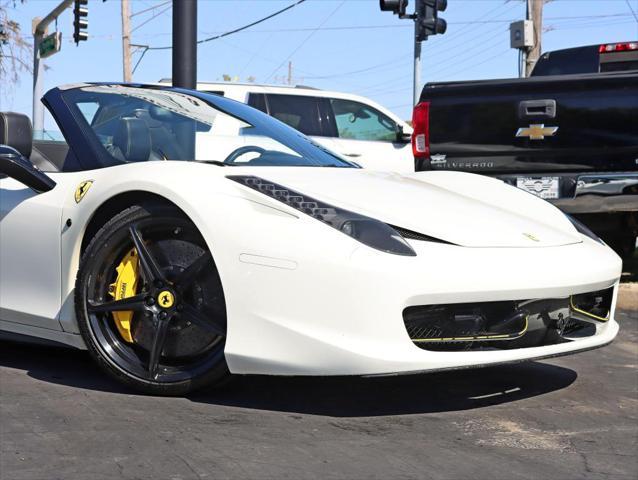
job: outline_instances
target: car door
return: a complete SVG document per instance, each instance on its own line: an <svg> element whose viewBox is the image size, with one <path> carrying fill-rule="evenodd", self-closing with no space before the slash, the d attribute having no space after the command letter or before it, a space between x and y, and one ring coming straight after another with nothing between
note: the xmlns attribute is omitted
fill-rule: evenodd
<svg viewBox="0 0 638 480"><path fill-rule="evenodd" d="M348 99L330 98L330 105L336 126L337 136L334 140L334 147L337 152L354 161L365 168L376 170L406 172L414 171L414 161L410 143L403 140L399 141L397 137L397 122L379 110L367 104Z"/></svg>
<svg viewBox="0 0 638 480"><path fill-rule="evenodd" d="M16 180L3 176L0 180L0 320L57 330L61 329L58 319L61 305L61 266L60 251L63 195L59 187L45 193L37 193Z"/></svg>

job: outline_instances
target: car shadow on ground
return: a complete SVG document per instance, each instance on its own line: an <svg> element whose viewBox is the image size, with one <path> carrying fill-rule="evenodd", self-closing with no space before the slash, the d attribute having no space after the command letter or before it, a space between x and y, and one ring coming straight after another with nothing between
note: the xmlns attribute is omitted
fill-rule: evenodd
<svg viewBox="0 0 638 480"><path fill-rule="evenodd" d="M526 362L485 368L449 371L425 374L367 378L351 377L293 377L237 376L222 388L191 394L188 398L191 402L246 409L339 417L355 417L412 414L467 410L517 401L566 388L576 380L578 374L571 369L539 362ZM0 367L24 371L30 377L41 381L75 388L129 395L135 393L106 376L83 351L0 341Z"/></svg>

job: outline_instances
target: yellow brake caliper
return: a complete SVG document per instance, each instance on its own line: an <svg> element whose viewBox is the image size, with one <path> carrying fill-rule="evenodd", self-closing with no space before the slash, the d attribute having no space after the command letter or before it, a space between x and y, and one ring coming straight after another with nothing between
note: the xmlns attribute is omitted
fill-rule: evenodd
<svg viewBox="0 0 638 480"><path fill-rule="evenodd" d="M117 273L117 277L115 282L109 286L109 294L117 301L136 295L138 276L138 260L136 250L132 248L124 257L116 269ZM134 343L131 332L131 323L134 313L133 311L116 311L112 313L117 328L120 334L127 343Z"/></svg>

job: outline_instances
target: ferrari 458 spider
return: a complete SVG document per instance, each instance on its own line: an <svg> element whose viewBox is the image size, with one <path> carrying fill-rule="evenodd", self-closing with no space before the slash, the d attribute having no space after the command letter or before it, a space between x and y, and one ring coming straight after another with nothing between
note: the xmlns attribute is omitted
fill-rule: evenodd
<svg viewBox="0 0 638 480"><path fill-rule="evenodd" d="M219 96L168 87L110 84L82 84L52 89L42 98L67 142L33 142L29 118L15 113L0 113L0 311L0 329L6 335L35 337L84 349L112 376L144 392L175 395L223 380L229 373L285 375L388 375L484 365L554 356L590 349L611 342L619 330L613 317L621 260L589 230L544 201L492 178L444 171L403 174L366 171L318 145L281 122L247 106Z"/></svg>

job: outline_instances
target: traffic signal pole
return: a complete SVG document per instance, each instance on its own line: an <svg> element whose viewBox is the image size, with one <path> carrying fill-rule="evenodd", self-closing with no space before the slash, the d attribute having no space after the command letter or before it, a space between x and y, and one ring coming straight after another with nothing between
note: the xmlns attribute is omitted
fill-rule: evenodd
<svg viewBox="0 0 638 480"><path fill-rule="evenodd" d="M419 28L420 28L416 22L415 23L414 55L413 80L413 105L417 105L419 103L421 91L421 81L420 77L421 71L421 42L418 38Z"/></svg>
<svg viewBox="0 0 638 480"><path fill-rule="evenodd" d="M34 41L33 54L33 87L32 110L33 130L39 132L44 130L44 107L40 100L43 94L43 65L41 61L39 48L43 39L46 34L48 25L55 21L60 14L74 2L74 0L63 0L60 4L51 11L47 16L42 19L34 19L33 34Z"/></svg>
<svg viewBox="0 0 638 480"><path fill-rule="evenodd" d="M414 55L413 78L413 104L417 105L420 99L421 87L421 50L423 41L427 40L428 36L445 33L447 25L444 19L438 17L439 11L444 11L447 7L447 0L415 0L415 10L414 14L406 14L406 10L409 2L408 0L380 0L379 4L381 11L389 11L396 15L401 19L409 19L414 21Z"/></svg>

